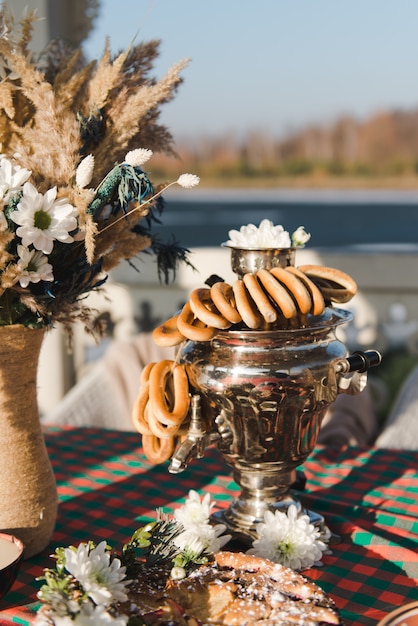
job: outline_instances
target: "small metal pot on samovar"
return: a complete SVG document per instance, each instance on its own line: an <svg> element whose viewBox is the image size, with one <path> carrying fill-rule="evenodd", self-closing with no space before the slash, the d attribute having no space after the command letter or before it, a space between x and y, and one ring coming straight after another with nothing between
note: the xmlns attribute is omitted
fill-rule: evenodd
<svg viewBox="0 0 418 626"><path fill-rule="evenodd" d="M261 330L235 327L221 331L209 342L185 342L179 360L186 365L192 396L192 406L188 436L172 456L169 471L175 473L184 470L192 458L200 458L208 445L215 443L232 470L233 476L241 491L228 508L215 515L216 521L225 524L234 537L249 544L256 536L256 523L263 521L265 510L287 510L292 503L301 511L302 507L291 489L296 470L313 451L324 415L341 390L340 383L343 377L347 387L350 372L366 372L369 367L380 363L380 354L374 351L348 356L345 344L335 336L337 328L353 318L349 311L329 305L319 316L307 315L301 325L290 325L285 328L268 327ZM295 249L261 249L255 250L231 248L232 270L240 277L248 272L255 273L262 268L294 266ZM324 525L323 517L305 510L314 524Z"/></svg>

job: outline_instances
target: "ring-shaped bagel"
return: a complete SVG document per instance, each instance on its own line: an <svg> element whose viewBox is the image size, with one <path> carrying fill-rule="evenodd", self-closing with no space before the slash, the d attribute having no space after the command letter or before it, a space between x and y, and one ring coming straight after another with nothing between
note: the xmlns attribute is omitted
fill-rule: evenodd
<svg viewBox="0 0 418 626"><path fill-rule="evenodd" d="M218 311L212 309L216 308L211 297L211 288L197 288L191 292L189 300L190 306L195 316L207 325L221 330L225 330L231 326L231 322L227 319Z"/></svg>
<svg viewBox="0 0 418 626"><path fill-rule="evenodd" d="M222 281L218 281L211 288L211 297L216 307L223 316L233 324L237 324L243 320L237 309L234 294L231 285Z"/></svg>
<svg viewBox="0 0 418 626"><path fill-rule="evenodd" d="M158 464L162 463L170 459L175 449L176 441L176 437L162 438L157 437L154 435L142 435L142 447L147 458L151 463Z"/></svg>
<svg viewBox="0 0 418 626"><path fill-rule="evenodd" d="M299 311L303 315L309 313L312 307L312 299L308 290L303 282L296 276L288 272L281 267L270 268L270 273L289 291L295 302Z"/></svg>
<svg viewBox="0 0 418 626"><path fill-rule="evenodd" d="M325 298L336 302L343 303L347 302L352 299L357 292L357 284L351 276L340 270L330 267L314 265L304 265L297 268L306 274L312 281L317 283Z"/></svg>
<svg viewBox="0 0 418 626"><path fill-rule="evenodd" d="M149 381L147 381L141 385L140 391L135 401L132 412L132 421L137 431L141 434L150 436L155 434L151 428L146 415L150 413L147 410L149 402Z"/></svg>
<svg viewBox="0 0 418 626"><path fill-rule="evenodd" d="M178 327L181 333L190 340L200 342L210 341L217 333L218 329L203 324L200 320L196 318L190 306L190 302L187 302L180 313L177 322Z"/></svg>
<svg viewBox="0 0 418 626"><path fill-rule="evenodd" d="M141 386L149 381L150 374L153 368L156 364L156 362L151 362L147 364L146 364L142 370L140 377L140 386Z"/></svg>
<svg viewBox="0 0 418 626"><path fill-rule="evenodd" d="M164 347L172 347L177 345L181 343L186 339L178 329L177 322L178 318L178 314L167 320L162 324L158 326L153 330L152 335L154 342L158 345Z"/></svg>
<svg viewBox="0 0 418 626"><path fill-rule="evenodd" d="M299 269L290 265L286 270L296 276L302 281L309 291L312 301L312 307L311 312L314 316L322 314L325 308L325 302L324 297L322 293L315 283Z"/></svg>
<svg viewBox="0 0 418 626"><path fill-rule="evenodd" d="M297 316L297 309L294 301L285 287L266 269L260 269L257 273L257 277L259 278L261 283L270 296L287 320Z"/></svg>
<svg viewBox="0 0 418 626"><path fill-rule="evenodd" d="M172 437L177 435L181 426L182 422L177 423L173 425L168 426L162 423L158 418L156 414L151 405L148 414L148 422L151 433L160 438Z"/></svg>
<svg viewBox="0 0 418 626"><path fill-rule="evenodd" d="M149 379L149 396L150 410L160 422L166 426L178 426L184 420L188 413L190 402L188 379L184 365L182 365L170 360L162 360L152 368Z"/></svg>
<svg viewBox="0 0 418 626"><path fill-rule="evenodd" d="M243 281L251 297L255 303L265 322L270 323L274 323L277 319L277 311L272 304L259 282L256 275L251 273L248 273L243 276Z"/></svg>
<svg viewBox="0 0 418 626"><path fill-rule="evenodd" d="M257 329L261 327L264 321L249 293L242 279L237 279L232 285L237 309L242 318L243 321L246 326L252 329Z"/></svg>

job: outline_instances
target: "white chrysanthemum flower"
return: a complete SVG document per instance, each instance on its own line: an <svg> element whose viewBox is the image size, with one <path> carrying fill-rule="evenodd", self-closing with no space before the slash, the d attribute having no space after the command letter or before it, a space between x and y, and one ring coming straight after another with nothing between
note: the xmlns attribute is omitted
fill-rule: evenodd
<svg viewBox="0 0 418 626"><path fill-rule="evenodd" d="M77 209L64 198L56 200L57 191L56 187L48 190L44 195L38 192L31 183L26 182L23 187L23 195L15 211L11 213L10 218L19 226L16 231L17 235L21 237L23 246L32 246L48 255L52 252L54 239L64 243L71 243L75 240L69 233L77 228Z"/></svg>
<svg viewBox="0 0 418 626"><path fill-rule="evenodd" d="M199 177L193 174L187 173L180 175L176 182L181 186L184 188L189 189L199 185L200 181Z"/></svg>
<svg viewBox="0 0 418 626"><path fill-rule="evenodd" d="M88 186L92 179L94 168L94 156L91 154L89 154L80 162L77 168L76 173L76 185L80 190Z"/></svg>
<svg viewBox="0 0 418 626"><path fill-rule="evenodd" d="M173 539L174 544L184 552L191 554L196 558L203 554L212 554L219 551L230 539L231 535L223 535L226 528L224 524L218 524L213 526L209 524L199 524L185 530Z"/></svg>
<svg viewBox="0 0 418 626"><path fill-rule="evenodd" d="M37 617L41 618L44 613L50 613L57 617L64 617L69 615L78 613L80 610L80 603L67 594L64 590L56 589L52 589L48 586L47 605L43 607L42 611L38 612ZM44 602L45 599L41 598Z"/></svg>
<svg viewBox="0 0 418 626"><path fill-rule="evenodd" d="M101 605L95 606L90 603L85 603L81 608L80 612L76 613L74 617L68 615L60 616L49 610L38 613L34 622L34 626L51 626L52 623L55 626L96 626L101 625L122 626L126 626L128 622L128 616L124 615L113 616L107 612L105 607Z"/></svg>
<svg viewBox="0 0 418 626"><path fill-rule="evenodd" d="M198 558L205 550L206 546L195 529L189 529L184 531L178 535L173 539L173 543L183 552L185 552L189 555L194 559Z"/></svg>
<svg viewBox="0 0 418 626"><path fill-rule="evenodd" d="M265 219L260 222L259 228L253 224L243 225L239 231L235 230L230 230L228 234L230 239L225 243L229 246L245 249L287 248L291 247L291 240L288 232L284 230L283 226L279 225L275 226L270 220Z"/></svg>
<svg viewBox="0 0 418 626"><path fill-rule="evenodd" d="M2 200L5 204L13 194L21 190L24 183L28 180L31 175L31 171L16 164L6 158L1 158L0 163L0 200Z"/></svg>
<svg viewBox="0 0 418 626"><path fill-rule="evenodd" d="M76 550L67 547L64 551L66 561L65 566L69 573L76 578L87 594L97 605L109 606L113 602L127 600L126 588L124 582L126 569L117 558L110 560L110 555L106 550L106 542L102 541L92 551L87 544L81 543Z"/></svg>
<svg viewBox="0 0 418 626"><path fill-rule="evenodd" d="M292 242L293 246L298 247L302 247L308 242L311 237L310 233L306 232L306 231L303 226L299 226L296 231L292 234Z"/></svg>
<svg viewBox="0 0 418 626"><path fill-rule="evenodd" d="M128 616L122 615L113 616L106 611L105 607L101 605L94 607L87 605L85 605L80 613L76 615L76 616L71 623L71 626L97 626L101 625L122 626L126 626L128 622ZM62 626L60 625L55 622L55 626ZM87 611L87 606L89 607Z"/></svg>
<svg viewBox="0 0 418 626"><path fill-rule="evenodd" d="M34 249L30 249L22 245L18 245L17 250L19 257L18 266L20 269L18 280L22 288L26 288L30 282L35 283L42 281L46 281L50 282L54 280L52 265L48 263L48 257L41 252Z"/></svg>
<svg viewBox="0 0 418 626"><path fill-rule="evenodd" d="M323 552L328 548L320 538L320 531L311 524L308 515L303 514L298 516L296 505L290 505L287 514L276 510L274 514L270 511L266 511L264 515L264 523L258 523L256 527L258 538L252 542L253 548L246 553L265 558L295 570L307 569L321 560Z"/></svg>
<svg viewBox="0 0 418 626"><path fill-rule="evenodd" d="M210 512L214 505L211 501L211 497L209 493L206 493L202 500L196 491L190 489L188 497L183 505L174 511L174 516L177 522L181 523L184 528L186 529L195 527L196 525L207 524L209 521Z"/></svg>
<svg viewBox="0 0 418 626"><path fill-rule="evenodd" d="M140 167L146 162L150 159L153 153L152 150L142 148L138 148L128 152L125 157L124 162L134 167Z"/></svg>
<svg viewBox="0 0 418 626"><path fill-rule="evenodd" d="M74 626L75 621L73 619L70 615L61 615L56 613L51 609L46 610L44 609L38 612L33 623L36 626Z"/></svg>

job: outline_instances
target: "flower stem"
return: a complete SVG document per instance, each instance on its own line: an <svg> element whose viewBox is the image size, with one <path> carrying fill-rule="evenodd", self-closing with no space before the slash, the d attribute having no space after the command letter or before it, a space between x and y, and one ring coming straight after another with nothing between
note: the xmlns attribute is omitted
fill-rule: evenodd
<svg viewBox="0 0 418 626"><path fill-rule="evenodd" d="M99 231L98 230L97 236L101 234L107 230L112 227L120 221L128 217L135 212L142 208L146 205L151 203L166 191L166 189L175 184L178 181L173 181L165 186L165 187L156 193L150 198L139 204L129 211L114 221L110 224L109 224Z"/></svg>

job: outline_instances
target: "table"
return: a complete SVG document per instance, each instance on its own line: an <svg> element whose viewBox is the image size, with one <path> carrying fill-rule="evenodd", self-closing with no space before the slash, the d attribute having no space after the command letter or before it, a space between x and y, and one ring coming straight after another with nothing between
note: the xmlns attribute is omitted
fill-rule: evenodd
<svg viewBox="0 0 418 626"><path fill-rule="evenodd" d="M307 507L324 515L328 526L343 538L339 544L332 546L332 554L324 556L322 567L304 571L334 599L342 614L347 626L361 624L372 625L396 607L418 599L418 451L349 448L338 450L317 447L303 466L307 481L306 487L300 498ZM49 558L56 546L67 546L91 539L97 542L106 539L112 547L119 548L143 522L155 518L155 508L160 507L171 510L183 502L189 490L194 489L201 493L209 492L220 508L225 507L239 490L231 478L229 469L216 449L209 449L203 459L193 461L187 470L178 476L167 473L167 464L153 467L144 457L137 433L85 428L49 428L45 432L46 442L57 480L60 502L58 520L51 544L43 553L24 561L14 586L0 603L0 624L32 624L36 607L36 592L40 585L35 579L46 567L54 567L54 561Z"/></svg>

